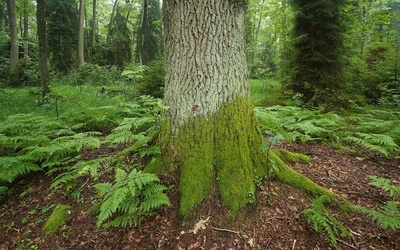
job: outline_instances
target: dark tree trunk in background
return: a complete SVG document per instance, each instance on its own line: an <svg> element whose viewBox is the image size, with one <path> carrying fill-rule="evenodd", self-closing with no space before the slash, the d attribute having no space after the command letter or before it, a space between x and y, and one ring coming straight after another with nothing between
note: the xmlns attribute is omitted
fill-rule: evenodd
<svg viewBox="0 0 400 250"><path fill-rule="evenodd" d="M37 20L38 37L39 55L39 69L41 81L42 93L42 97L45 98L50 93L49 82L49 76L47 63L48 59L47 57L46 34L46 13L45 15L46 7L46 0L37 0L37 14L36 12Z"/></svg>
<svg viewBox="0 0 400 250"><path fill-rule="evenodd" d="M7 0L7 5L9 21L10 31L11 52L10 53L10 70L11 74L16 74L18 69L17 70L19 51L17 41L18 41L17 26L16 22L15 9L15 0Z"/></svg>

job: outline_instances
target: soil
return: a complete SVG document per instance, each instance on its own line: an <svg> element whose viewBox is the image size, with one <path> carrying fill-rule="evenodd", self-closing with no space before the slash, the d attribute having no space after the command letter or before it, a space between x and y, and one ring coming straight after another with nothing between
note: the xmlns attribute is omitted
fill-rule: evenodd
<svg viewBox="0 0 400 250"><path fill-rule="evenodd" d="M213 191L200 209L194 213L191 221L184 221L179 217L178 182L179 177L175 174L164 173L161 177L162 183L170 188L167 193L171 201L171 207L164 207L152 216L142 217L137 228L96 228L96 217L90 216L89 210L96 202L96 192L92 185L101 181L110 181L113 175L111 170L99 180L82 178L78 180L74 190L80 187L80 192L67 191L62 189L50 190L49 186L54 178L43 173L35 173L18 181L11 186L12 193L0 202L0 249L189 249L335 249L324 232L317 233L301 212L312 206L310 198L302 192L275 180L267 181L261 184L256 194L257 201L246 208L234 222L230 219L228 210L219 203L218 197ZM358 150L342 150L319 144L305 144L291 143L278 146L287 150L308 155L313 160L308 164L293 163L289 165L319 184L339 194L355 204L371 208L378 208L391 198L389 194L368 184L369 180L366 175L374 175L391 179L395 185L400 185L400 160L384 158L377 154ZM400 231L385 230L377 225L368 217L361 213L344 214L334 207L327 208L350 230L351 237L338 239L339 249L400 249ZM53 235L47 235L42 232L42 227L54 208L54 204L65 204L71 206L73 211L73 219ZM99 150L83 152L87 158L116 154L111 148L103 147Z"/></svg>

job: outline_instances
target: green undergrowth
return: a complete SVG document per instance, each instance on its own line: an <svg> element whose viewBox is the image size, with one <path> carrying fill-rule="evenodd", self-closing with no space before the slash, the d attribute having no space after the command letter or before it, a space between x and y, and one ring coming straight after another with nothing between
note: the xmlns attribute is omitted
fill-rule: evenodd
<svg viewBox="0 0 400 250"><path fill-rule="evenodd" d="M255 111L260 123L261 128L269 134L281 134L288 141L315 142L321 142L336 146L357 145L368 150L376 151L387 157L395 157L400 151L400 128L398 125L400 122L400 112L396 111L389 111L374 109L360 109L353 112L339 113L330 112L326 114L320 110L310 110L289 106L274 106L270 107L256 107Z"/></svg>
<svg viewBox="0 0 400 250"><path fill-rule="evenodd" d="M60 115L58 119L51 114L45 115L36 113L9 115L0 125L0 177L1 197L7 192L7 183L12 183L18 177L37 171L45 171L50 175L57 175L51 187L56 187L60 185L73 186L76 178L87 175L98 179L104 164L117 161L108 157L89 160L85 160L81 158L83 150L94 150L100 148L104 143L113 146L123 145L130 146L118 155L125 160L137 154L139 158L151 157L160 153L159 147L154 144L159 128L156 124L161 107L161 100L144 96L128 103L119 103L113 106L82 107L81 111L67 117ZM90 117L87 112L91 112Z"/></svg>

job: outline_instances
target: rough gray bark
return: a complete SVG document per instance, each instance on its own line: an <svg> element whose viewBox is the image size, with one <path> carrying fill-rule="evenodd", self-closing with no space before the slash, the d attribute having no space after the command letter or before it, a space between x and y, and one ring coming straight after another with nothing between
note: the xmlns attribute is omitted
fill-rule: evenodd
<svg viewBox="0 0 400 250"><path fill-rule="evenodd" d="M10 70L11 74L15 74L17 71L18 59L19 53L17 41L18 39L17 27L15 13L15 0L7 0L7 6L9 19L10 33L11 50L10 55Z"/></svg>
<svg viewBox="0 0 400 250"><path fill-rule="evenodd" d="M203 116L216 112L224 102L232 102L237 95L247 96L249 92L247 80L247 74L244 44L244 25L246 1L220 0L191 0L179 1L165 0L163 4L164 12L165 38L165 60L167 65L166 70L165 103L169 108L169 112L172 120L176 121L176 125L180 125L190 117Z"/></svg>

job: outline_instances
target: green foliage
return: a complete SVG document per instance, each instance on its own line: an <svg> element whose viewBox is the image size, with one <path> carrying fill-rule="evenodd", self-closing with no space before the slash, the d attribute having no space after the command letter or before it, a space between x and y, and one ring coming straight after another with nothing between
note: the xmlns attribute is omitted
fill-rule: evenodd
<svg viewBox="0 0 400 250"><path fill-rule="evenodd" d="M389 156L389 153L399 151L399 146L395 143L393 138L390 136L382 134L372 134L360 133L356 133L352 136L349 136L345 138L347 141L354 142L368 149L377 151L381 153L387 157Z"/></svg>
<svg viewBox="0 0 400 250"><path fill-rule="evenodd" d="M382 226L385 229L391 228L394 232L400 228L400 211L399 207L398 202L392 201L388 201L378 210L369 209L361 206L360 210L369 216L375 221L378 226Z"/></svg>
<svg viewBox="0 0 400 250"><path fill-rule="evenodd" d="M330 202L330 198L326 196L321 196L312 200L313 206L303 211L303 213L307 219L308 223L312 224L316 232L320 233L321 231L325 231L329 239L336 249L338 249L337 238L341 237L342 234L345 237L350 237L349 233L343 224L334 217L325 207L325 203Z"/></svg>
<svg viewBox="0 0 400 250"><path fill-rule="evenodd" d="M108 220L113 219L105 225L108 227L113 226L117 227L120 226L124 227L129 226L129 227L136 226L138 221L141 216L152 214L157 209L164 205L170 206L170 202L167 196L162 192L168 189L159 183L159 179L156 175L142 172L135 169L134 168L130 174L121 169L117 168L115 174L115 179L113 183L99 183L94 186L102 200L102 204L100 208L100 213L97 222L97 226L99 227Z"/></svg>
<svg viewBox="0 0 400 250"><path fill-rule="evenodd" d="M255 110L257 116L261 122L261 125L263 129L276 133L282 134L286 140L290 141L299 140L303 142L312 141L334 141L338 140L336 133L341 118L336 113L323 113L319 114L318 112L287 106L288 107L276 106L271 107L256 107Z"/></svg>
<svg viewBox="0 0 400 250"><path fill-rule="evenodd" d="M400 187L390 183L392 182L389 179L381 178L374 176L368 176L371 180L370 185L380 188L385 191L389 192L390 196L394 199L392 201L388 201L378 210L371 209L363 207L359 207L360 211L361 211L371 217L376 223L379 227L381 225L385 229L391 228L394 232L400 228L400 210L398 200L397 202L398 195L400 192Z"/></svg>
<svg viewBox="0 0 400 250"><path fill-rule="evenodd" d="M163 59L158 59L145 66L141 65L132 64L128 65L124 71L123 71L122 75L127 77L134 85L138 91L142 95L150 95L158 98L162 98L164 93L164 88L165 68Z"/></svg>
<svg viewBox="0 0 400 250"><path fill-rule="evenodd" d="M85 161L82 160L77 162L72 166L68 166L55 168L52 169L47 172L48 175L52 174L55 172L62 172L57 175L50 186L50 188L56 188L63 185L68 192L75 184L75 180L83 176L90 176L96 180L101 176L103 167L110 159L106 158L96 158L96 159Z"/></svg>
<svg viewBox="0 0 400 250"><path fill-rule="evenodd" d="M89 148L98 148L101 144L100 140L94 136L100 134L96 132L91 132L75 133L72 129L56 120L41 116L30 115L16 115L8 117L4 122L0 123L0 177L0 182L12 182L17 176L26 174L30 172L42 170L46 168L51 168L64 165L68 163L76 157L77 157L82 147Z"/></svg>
<svg viewBox="0 0 400 250"><path fill-rule="evenodd" d="M292 107L273 106L271 107L256 107L255 112L263 129L273 134L280 133L287 141L293 141L298 140L302 142L315 141L320 141L335 144L339 144L347 142L355 143L368 149L377 151L388 157L395 153L399 152L400 134L400 129L398 125L400 118L399 113L381 110L357 109L355 113L342 114L333 112L325 113L321 113L320 110L309 110Z"/></svg>
<svg viewBox="0 0 400 250"><path fill-rule="evenodd" d="M115 67L110 67L95 65L97 64L84 63L80 69L73 69L68 75L64 76L64 81L68 84L74 86L80 85L84 85L103 86L113 84L120 80L120 71Z"/></svg>

